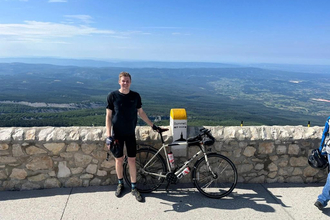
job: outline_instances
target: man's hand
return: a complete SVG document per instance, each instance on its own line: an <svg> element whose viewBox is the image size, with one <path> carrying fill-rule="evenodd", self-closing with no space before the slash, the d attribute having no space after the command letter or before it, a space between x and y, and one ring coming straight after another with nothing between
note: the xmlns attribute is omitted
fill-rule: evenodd
<svg viewBox="0 0 330 220"><path fill-rule="evenodd" d="M115 139L111 136L109 137L107 137L106 140L106 144L108 147L109 148L112 143L113 143Z"/></svg>
<svg viewBox="0 0 330 220"><path fill-rule="evenodd" d="M155 131L159 132L160 131L160 127L159 127L154 124L153 123L152 129Z"/></svg>

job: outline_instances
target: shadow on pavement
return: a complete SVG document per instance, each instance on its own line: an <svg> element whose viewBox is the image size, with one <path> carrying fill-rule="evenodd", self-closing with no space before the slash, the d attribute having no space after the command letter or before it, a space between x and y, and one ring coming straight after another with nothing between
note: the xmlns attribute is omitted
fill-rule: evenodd
<svg viewBox="0 0 330 220"><path fill-rule="evenodd" d="M201 208L231 210L250 209L260 212L267 213L275 213L277 208L291 209L296 208L286 204L282 200L281 195L275 195L271 192L272 188L283 188L283 184L239 184L230 195L221 199L213 199L205 197L200 193L190 184L179 184L177 185L171 185L168 192L163 189L155 192L142 194L145 198L145 204L148 205L148 201L157 199L157 203L165 205L163 212L173 212L184 213L192 210ZM43 197L51 197L61 195L68 196L76 194L84 194L102 192L109 192L112 197L117 185L110 185L108 186L92 186L88 187L66 188L46 189L26 191L0 191L0 201L15 200ZM292 187L303 187L308 190L308 187L322 186L322 184L318 185L300 184L290 184L285 186L285 188ZM322 213L328 217L330 214L330 207L324 209ZM126 193L129 193L128 188Z"/></svg>
<svg viewBox="0 0 330 220"><path fill-rule="evenodd" d="M144 194L146 202L148 202L148 197L159 198L157 199L164 200L160 203L169 205L169 209L168 209L163 212L187 212L192 210L201 208L216 209L234 210L245 209L249 208L256 211L265 212L275 212L275 209L271 206L263 203L277 203L272 199L269 200L273 201L266 201L270 198L266 198L261 194L238 194L234 192L228 196L221 199L212 199L204 196L197 191L189 189L180 188L168 192L164 191L158 191L158 194L154 193Z"/></svg>

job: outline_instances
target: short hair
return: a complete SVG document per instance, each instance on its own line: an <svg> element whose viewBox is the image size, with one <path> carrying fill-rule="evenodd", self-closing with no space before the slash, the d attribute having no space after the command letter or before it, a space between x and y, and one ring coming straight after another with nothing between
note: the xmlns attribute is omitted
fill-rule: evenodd
<svg viewBox="0 0 330 220"><path fill-rule="evenodd" d="M124 72L124 71L120 73L119 76L119 81L121 77L129 77L131 81L131 76L128 72Z"/></svg>

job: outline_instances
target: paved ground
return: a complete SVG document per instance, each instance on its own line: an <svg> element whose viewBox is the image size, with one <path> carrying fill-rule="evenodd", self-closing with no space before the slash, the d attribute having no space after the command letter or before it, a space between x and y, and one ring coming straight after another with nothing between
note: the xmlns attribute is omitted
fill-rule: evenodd
<svg viewBox="0 0 330 220"><path fill-rule="evenodd" d="M66 188L50 189L27 191L4 191L0 192L0 220L17 220L21 219L28 220L50 220L93 219L97 220L108 219L164 219L168 220L183 219L197 219L201 220L210 219L255 219L260 220L265 219L269 220L274 219L294 219L298 220L305 219L329 219L330 213L330 207L320 211L313 205L323 186L322 184L239 184L231 195L225 198L218 200L206 198L202 195L191 185L175 185L171 186L169 193L163 190L148 194L144 194L146 200L142 203L138 203L132 195L127 190L123 197L119 199L114 196L115 185L81 188Z"/></svg>

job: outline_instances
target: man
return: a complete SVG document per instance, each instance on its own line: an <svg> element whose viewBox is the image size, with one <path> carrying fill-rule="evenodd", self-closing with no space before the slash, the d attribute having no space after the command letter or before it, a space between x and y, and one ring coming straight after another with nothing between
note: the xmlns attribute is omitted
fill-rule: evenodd
<svg viewBox="0 0 330 220"><path fill-rule="evenodd" d="M325 186L324 187L321 194L319 195L317 200L314 205L319 209L322 210L328 203L330 199L330 173L328 173L328 175ZM325 124L325 126L323 132L321 143L319 149L319 151L323 154L327 153L328 161L329 164L330 158L330 147L329 145L330 143L327 143L329 138L329 128L330 118L329 116Z"/></svg>
<svg viewBox="0 0 330 220"><path fill-rule="evenodd" d="M131 181L132 195L140 202L143 200L136 188L136 166L135 162L136 152L135 128L137 123L137 115L155 130L159 129L151 122L142 108L141 96L136 92L130 90L131 82L131 77L129 73L125 72L121 72L119 75L119 81L120 89L112 92L107 96L106 119L106 131L107 137L106 143L109 149L115 140L118 141L115 148L112 152L115 158L115 166L118 179L118 185L115 194L119 198L124 188L123 175L123 164L124 160L123 149L125 144L127 153L129 169Z"/></svg>

